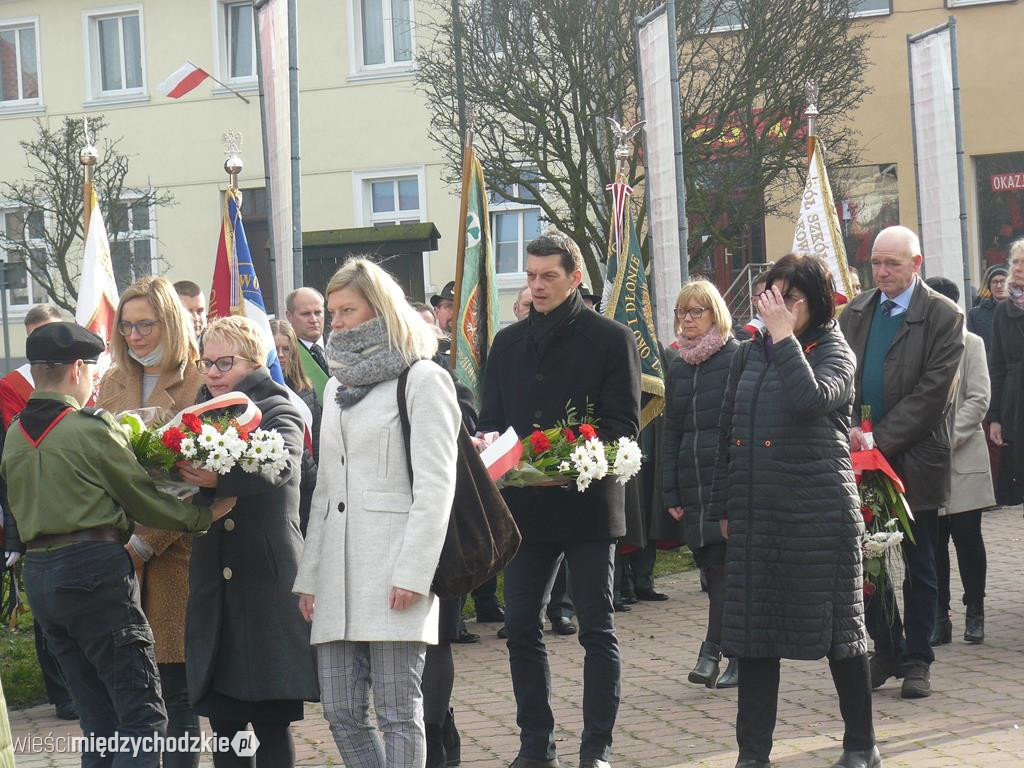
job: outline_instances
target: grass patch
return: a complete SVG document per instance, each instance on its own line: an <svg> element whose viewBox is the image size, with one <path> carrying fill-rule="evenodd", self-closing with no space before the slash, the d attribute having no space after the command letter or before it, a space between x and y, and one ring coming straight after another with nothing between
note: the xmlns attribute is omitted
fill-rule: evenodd
<svg viewBox="0 0 1024 768"><path fill-rule="evenodd" d="M685 547L680 547L672 550L659 550L654 569L655 578L671 575L692 570L696 567L689 549ZM475 616L476 612L472 596L468 596L462 610L463 619L470 619ZM498 574L497 598L504 605L504 572Z"/></svg>
<svg viewBox="0 0 1024 768"><path fill-rule="evenodd" d="M44 684L35 649L32 614L29 610L19 615L17 625L13 630L6 624L0 627L0 677L3 681L4 693L8 707L14 709L23 708L40 704L46 701ZM22 593L23 606L28 604Z"/></svg>

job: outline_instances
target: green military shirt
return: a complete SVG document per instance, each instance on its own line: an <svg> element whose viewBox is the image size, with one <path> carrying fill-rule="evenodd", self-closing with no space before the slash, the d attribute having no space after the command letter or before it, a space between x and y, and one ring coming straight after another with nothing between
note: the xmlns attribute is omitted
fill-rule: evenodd
<svg viewBox="0 0 1024 768"><path fill-rule="evenodd" d="M137 461L127 437L108 412L83 413L74 397L51 392L35 391L19 420L12 423L6 438L0 469L7 483L9 502L23 540L27 542L41 535L71 533L109 525L128 533L135 521L150 527L178 531L205 531L211 523L211 510L182 502L158 491L148 473ZM25 426L34 418L34 424L27 432Z"/></svg>

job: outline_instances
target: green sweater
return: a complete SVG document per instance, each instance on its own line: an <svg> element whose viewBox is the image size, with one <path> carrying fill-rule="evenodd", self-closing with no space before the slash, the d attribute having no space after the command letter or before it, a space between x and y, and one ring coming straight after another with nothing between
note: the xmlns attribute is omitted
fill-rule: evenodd
<svg viewBox="0 0 1024 768"><path fill-rule="evenodd" d="M872 423L877 425L886 414L885 399L884 364L889 348L904 322L906 312L893 316L886 317L881 309L884 298L880 297L873 316L865 349L861 383L862 391L862 404L870 406Z"/></svg>

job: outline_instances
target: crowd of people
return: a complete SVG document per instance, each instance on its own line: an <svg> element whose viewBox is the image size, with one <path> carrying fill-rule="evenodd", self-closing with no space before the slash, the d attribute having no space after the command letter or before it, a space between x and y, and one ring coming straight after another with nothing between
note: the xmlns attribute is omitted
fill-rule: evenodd
<svg viewBox="0 0 1024 768"><path fill-rule="evenodd" d="M688 546L708 597L707 630L687 682L713 689L738 687L736 768L769 767L782 659L828 659L846 732L835 768L881 767L872 720L871 691L896 677L906 700L929 696L934 646L952 641L949 541L956 547L966 609L965 642L984 642L984 509L1021 500L1024 333L1024 240L1012 245L1008 266L989 269L979 303L964 317L953 282L919 277L923 260L917 235L902 226L878 234L871 255L873 287L839 308L825 263L807 254L786 254L756 281L753 322L738 330L717 287L701 278L682 285L675 303L676 339L663 350L667 370L665 414L640 432L640 357L631 331L595 311L601 299L582 285L583 261L576 242L552 229L527 245L527 284L514 299L516 322L498 332L488 355L479 402L448 366L455 292L451 282L427 304L410 303L393 277L367 258L350 259L320 291L304 286L285 297L285 317L270 324L284 386L268 370L269 339L244 316L207 320L203 292L193 283L145 277L121 293L110 350L114 363L93 387L104 342L43 304L26 314L28 364L0 380L5 565L22 565L48 697L60 717L79 718L85 735L197 735L202 714L219 737L253 729L261 744L254 758L216 751L214 765L287 768L295 763L291 723L303 718L304 702L319 701L344 764L353 768L440 768L460 763L461 748L450 700L456 675L452 643L480 640L463 623L463 599L439 599L431 589L455 496L457 436L516 430L521 436L565 417L567 404L593 416L604 439L641 438L646 472L625 487L608 476L580 493L549 487L503 489L523 542L504 572L504 608L493 579L473 592L478 621L499 623L507 644L521 745L512 768L558 767L544 621L584 646L580 768L609 768L623 675L613 615L636 600L668 600L652 583L656 546ZM144 408L155 421L229 392L245 393L287 445L282 471L272 477L236 468L222 475L182 461L179 475L200 490L184 502L163 494L141 466L112 414ZM867 595L862 566L863 517L850 452L870 447L857 415L870 405L873 441L905 483L913 536L903 540L903 612L898 610L891 585ZM198 750L138 756L131 765L196 768ZM114 754L88 753L83 766L119 765Z"/></svg>

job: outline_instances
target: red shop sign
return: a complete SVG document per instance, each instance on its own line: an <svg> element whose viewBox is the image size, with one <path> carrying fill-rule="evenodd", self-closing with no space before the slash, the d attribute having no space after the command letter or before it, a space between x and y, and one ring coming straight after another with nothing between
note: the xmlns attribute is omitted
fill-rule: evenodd
<svg viewBox="0 0 1024 768"><path fill-rule="evenodd" d="M1024 191L1024 172L1012 172L992 175L991 180L992 192L1001 192Z"/></svg>

